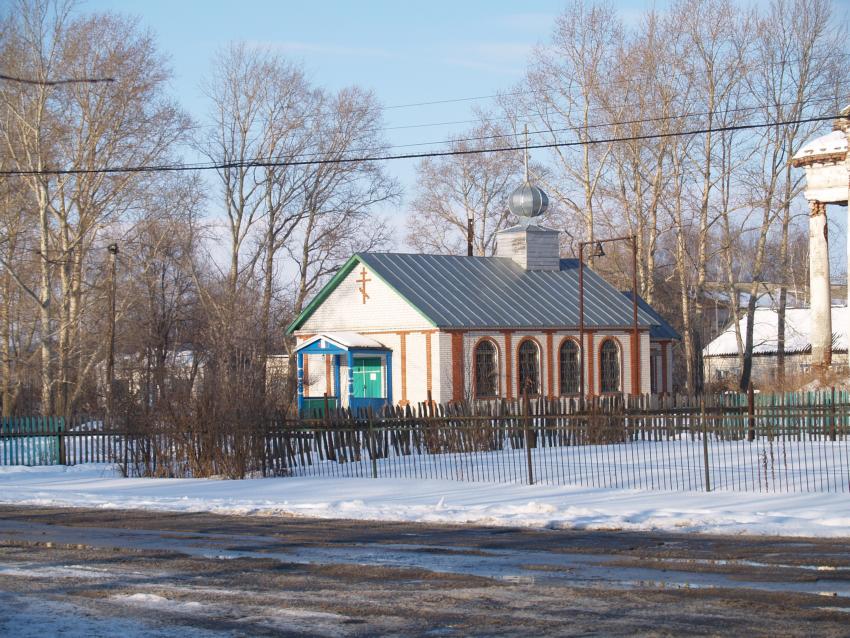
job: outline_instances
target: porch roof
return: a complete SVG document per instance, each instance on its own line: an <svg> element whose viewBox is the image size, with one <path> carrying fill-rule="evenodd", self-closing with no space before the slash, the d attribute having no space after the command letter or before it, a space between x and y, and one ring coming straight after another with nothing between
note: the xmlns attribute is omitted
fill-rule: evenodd
<svg viewBox="0 0 850 638"><path fill-rule="evenodd" d="M324 353L329 354L335 352L355 350L379 350L384 351L389 349L378 341L356 332L327 332L318 334L296 347L296 352L317 353Z"/></svg>

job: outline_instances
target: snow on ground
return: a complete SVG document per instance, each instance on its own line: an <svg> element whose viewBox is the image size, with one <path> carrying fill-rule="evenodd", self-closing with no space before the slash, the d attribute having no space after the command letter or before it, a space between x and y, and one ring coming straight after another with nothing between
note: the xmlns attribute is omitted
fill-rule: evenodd
<svg viewBox="0 0 850 638"><path fill-rule="evenodd" d="M850 537L850 495L842 493L812 493L662 492L576 487L461 482L433 479L305 478L275 478L238 480L121 478L110 466L93 464L70 467L0 467L0 504L120 508L250 515L292 516L437 523L471 523L484 525L553 528L660 530L685 532L836 537Z"/></svg>

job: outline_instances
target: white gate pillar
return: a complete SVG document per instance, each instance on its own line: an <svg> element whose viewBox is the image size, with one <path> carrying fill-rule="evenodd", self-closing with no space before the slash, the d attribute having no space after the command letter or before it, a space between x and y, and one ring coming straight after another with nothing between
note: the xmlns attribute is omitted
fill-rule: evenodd
<svg viewBox="0 0 850 638"><path fill-rule="evenodd" d="M825 202L811 201L810 205L809 234L810 290L810 305L811 309L810 326L810 338L812 346L812 364L822 369L831 364L832 344L830 277L828 239L828 226Z"/></svg>
<svg viewBox="0 0 850 638"><path fill-rule="evenodd" d="M806 181L805 196L810 205L809 235L810 291L810 340L812 347L812 364L822 372L831 364L832 345L831 300L829 274L828 229L826 210L827 204L847 205L850 194L850 116L850 105L841 110L835 119L832 132L814 139L801 147L791 160L791 165L806 170ZM850 277L848 277L848 305L850 305ZM850 220L848 220L848 247L850 247ZM846 259L850 273L850 249Z"/></svg>

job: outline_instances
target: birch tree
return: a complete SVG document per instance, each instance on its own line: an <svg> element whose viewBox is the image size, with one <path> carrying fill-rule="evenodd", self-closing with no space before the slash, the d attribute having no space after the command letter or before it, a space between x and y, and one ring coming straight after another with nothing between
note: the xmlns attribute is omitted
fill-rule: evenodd
<svg viewBox="0 0 850 638"><path fill-rule="evenodd" d="M601 109L600 92L608 78L614 75L615 53L624 35L619 18L610 4L594 4L589 6L579 0L573 0L556 20L551 43L535 49L526 78L518 91L524 97L516 109L530 118L530 126L539 133L536 140L556 143L567 139L582 142L580 146L553 148L553 163L557 170L545 185L551 197L560 202L580 224L580 229L572 231L590 242L594 239L595 212L599 204L602 179L612 148L610 143L593 144L594 138L604 138L610 131L603 127L591 129ZM615 114L617 118L629 108L621 101Z"/></svg>
<svg viewBox="0 0 850 638"><path fill-rule="evenodd" d="M407 221L407 243L421 252L452 254L465 254L468 228L472 223L473 254L493 256L496 246L496 233L510 224L510 215L507 204L510 193L521 184L523 177L523 163L519 152L458 155L423 160L418 164L416 194L410 205L410 214ZM495 121L485 113L480 113L478 125L448 141L450 149L461 152L473 149L513 146L521 141L506 127Z"/></svg>
<svg viewBox="0 0 850 638"><path fill-rule="evenodd" d="M778 303L778 375L780 383L784 379L785 357L785 314L789 281L789 236L792 220L792 203L801 190L803 173L792 169L790 159L803 143L816 132L819 123L799 123L795 121L827 109L837 112L842 105L837 98L846 87L850 76L844 56L835 55L847 41L847 27L832 28L832 4L824 0L775 0L757 21L751 54L752 70L748 76L753 94L763 96L764 103L759 113L767 122L790 122L765 129L757 140L758 163L748 182L749 190L758 197L753 203L762 210L762 223L759 231L747 312L747 330L742 342L742 372L739 386L746 389L751 378L755 304L764 263L770 225L780 225L777 257L780 265L781 281Z"/></svg>

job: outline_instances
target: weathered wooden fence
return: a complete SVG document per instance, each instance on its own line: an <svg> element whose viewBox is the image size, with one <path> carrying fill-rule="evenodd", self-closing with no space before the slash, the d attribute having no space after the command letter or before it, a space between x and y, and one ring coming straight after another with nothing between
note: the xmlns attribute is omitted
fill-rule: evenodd
<svg viewBox="0 0 850 638"><path fill-rule="evenodd" d="M129 432L93 419L14 422L0 430L0 464L30 464L104 462L118 463L127 474L155 476L246 475L428 478L458 481L517 482L609 488L801 492L850 491L850 394L830 390L803 394L761 395L726 394L701 397L603 397L587 403L573 399L487 402L445 405L427 404L356 414L343 410L329 410L319 418L274 421L259 428L178 431L150 422L143 432Z"/></svg>

